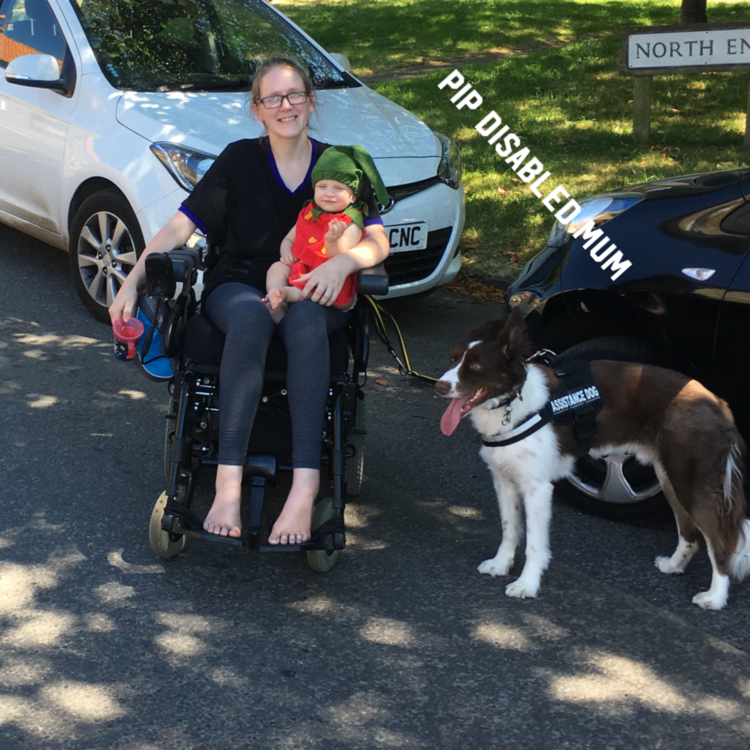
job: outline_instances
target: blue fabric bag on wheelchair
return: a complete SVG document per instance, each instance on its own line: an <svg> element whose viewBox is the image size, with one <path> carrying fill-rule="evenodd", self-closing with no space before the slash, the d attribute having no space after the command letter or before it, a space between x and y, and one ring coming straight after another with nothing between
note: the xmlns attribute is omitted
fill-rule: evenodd
<svg viewBox="0 0 750 750"><path fill-rule="evenodd" d="M175 375L171 359L164 351L164 342L168 340L168 330L170 314L170 307L162 301L145 296L139 298L138 304L137 317L144 325L145 330L137 345L135 363L146 377L156 382L169 380Z"/></svg>

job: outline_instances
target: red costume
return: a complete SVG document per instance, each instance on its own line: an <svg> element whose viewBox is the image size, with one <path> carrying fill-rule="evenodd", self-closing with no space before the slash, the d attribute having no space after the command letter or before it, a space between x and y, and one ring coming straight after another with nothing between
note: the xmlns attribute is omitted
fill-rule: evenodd
<svg viewBox="0 0 750 750"><path fill-rule="evenodd" d="M313 213L314 204L308 203L299 213L295 229L295 239L292 250L294 257L299 259L292 264L289 280L290 284L303 290L308 280L300 280L299 277L310 272L328 260L325 245L325 236L328 231L330 222L334 219L338 219L348 225L352 223L352 218L344 213L333 214L317 211L318 215L316 220ZM346 279L340 293L333 304L339 307L347 307L353 300L357 291L357 274L351 274Z"/></svg>

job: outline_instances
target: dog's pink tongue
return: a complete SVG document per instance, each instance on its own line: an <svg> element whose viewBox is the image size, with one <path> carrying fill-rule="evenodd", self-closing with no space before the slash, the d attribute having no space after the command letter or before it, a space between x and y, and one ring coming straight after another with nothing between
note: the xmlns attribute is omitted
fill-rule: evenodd
<svg viewBox="0 0 750 750"><path fill-rule="evenodd" d="M456 430L461 418L461 410L470 398L457 398L453 399L441 419L441 430L445 436L449 436Z"/></svg>

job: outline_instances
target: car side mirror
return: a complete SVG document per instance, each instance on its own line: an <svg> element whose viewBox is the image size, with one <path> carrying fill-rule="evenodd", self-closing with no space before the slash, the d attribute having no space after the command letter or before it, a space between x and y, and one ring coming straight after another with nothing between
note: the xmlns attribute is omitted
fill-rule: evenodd
<svg viewBox="0 0 750 750"><path fill-rule="evenodd" d="M347 57L341 54L337 53L329 53L329 57L344 70L347 72L351 72L351 66L350 62Z"/></svg>
<svg viewBox="0 0 750 750"><path fill-rule="evenodd" d="M52 55L44 54L30 54L17 57L7 65L5 77L9 83L30 87L50 89L69 96L69 83L61 76L58 62Z"/></svg>

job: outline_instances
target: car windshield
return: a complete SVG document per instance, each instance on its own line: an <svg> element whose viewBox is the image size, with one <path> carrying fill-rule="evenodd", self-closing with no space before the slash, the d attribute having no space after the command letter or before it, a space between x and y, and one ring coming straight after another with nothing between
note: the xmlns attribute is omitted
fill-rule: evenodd
<svg viewBox="0 0 750 750"><path fill-rule="evenodd" d="M323 55L280 16L259 0L80 0L70 0L78 15L104 75L115 88L140 91L189 90L193 91L246 90L261 59L277 56L291 57L307 66L316 89L342 87L354 82L337 71Z"/></svg>

